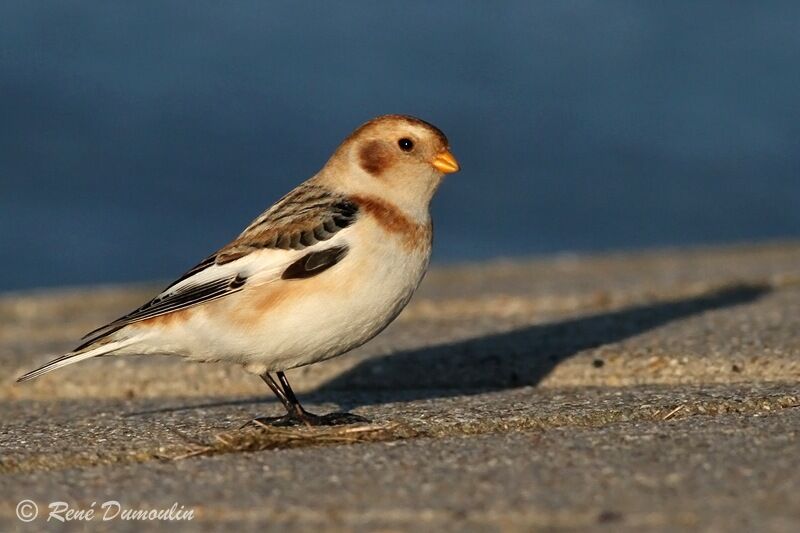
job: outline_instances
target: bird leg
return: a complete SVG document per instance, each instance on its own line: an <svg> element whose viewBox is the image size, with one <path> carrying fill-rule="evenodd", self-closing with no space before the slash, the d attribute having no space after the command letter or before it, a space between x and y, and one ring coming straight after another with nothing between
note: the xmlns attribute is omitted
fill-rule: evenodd
<svg viewBox="0 0 800 533"><path fill-rule="evenodd" d="M284 406L288 414L278 417L258 417L245 424L244 427L257 423L261 424L281 427L302 425L309 426L328 426L370 422L365 418L351 413L337 412L321 415L310 413L303 408L292 389L284 372L278 370L277 374L280 384L277 383L270 373L265 373L260 376Z"/></svg>

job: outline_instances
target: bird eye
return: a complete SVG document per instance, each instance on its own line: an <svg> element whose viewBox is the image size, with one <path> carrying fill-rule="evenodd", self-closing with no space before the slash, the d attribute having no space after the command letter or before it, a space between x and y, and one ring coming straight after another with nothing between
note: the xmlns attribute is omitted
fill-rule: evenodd
<svg viewBox="0 0 800 533"><path fill-rule="evenodd" d="M400 149L406 152L410 152L413 148L414 144L412 140L407 138L401 138L398 142Z"/></svg>

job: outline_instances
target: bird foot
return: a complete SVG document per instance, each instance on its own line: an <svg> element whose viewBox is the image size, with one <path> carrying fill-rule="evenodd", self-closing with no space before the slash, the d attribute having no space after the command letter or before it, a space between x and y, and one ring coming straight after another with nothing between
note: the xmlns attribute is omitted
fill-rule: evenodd
<svg viewBox="0 0 800 533"><path fill-rule="evenodd" d="M263 425L275 427L287 427L304 426L308 427L323 426L334 426L361 423L369 423L370 421L362 416L351 413L339 412L330 413L325 415L318 415L304 411L297 413L292 413L277 417L257 417L244 424L240 429L251 426Z"/></svg>

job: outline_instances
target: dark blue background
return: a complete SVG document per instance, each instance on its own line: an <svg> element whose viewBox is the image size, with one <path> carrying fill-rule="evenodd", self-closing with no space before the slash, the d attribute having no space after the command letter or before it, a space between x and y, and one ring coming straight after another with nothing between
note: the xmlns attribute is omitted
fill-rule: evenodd
<svg viewBox="0 0 800 533"><path fill-rule="evenodd" d="M222 244L283 193L315 172L343 137L358 124L380 113L409 113L435 123L447 133L464 170L446 181L433 206L437 232L434 259L440 262L551 252L737 241L800 236L800 8L798 2L358 2L33 2L14 0L0 6L0 289L174 277Z"/></svg>

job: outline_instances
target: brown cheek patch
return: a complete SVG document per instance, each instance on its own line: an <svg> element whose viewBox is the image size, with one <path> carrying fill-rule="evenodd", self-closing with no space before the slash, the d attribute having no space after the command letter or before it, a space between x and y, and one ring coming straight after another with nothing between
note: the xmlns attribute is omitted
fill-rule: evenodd
<svg viewBox="0 0 800 533"><path fill-rule="evenodd" d="M416 223L403 214L397 207L390 203L375 197L356 195L351 197L352 201L374 218L385 231L402 236L405 248L414 249L423 245L429 245L432 233L430 225Z"/></svg>
<svg viewBox="0 0 800 533"><path fill-rule="evenodd" d="M375 140L367 143L360 149L359 156L360 165L365 171L375 176L379 176L392 164L394 157L390 150L380 141Z"/></svg>

